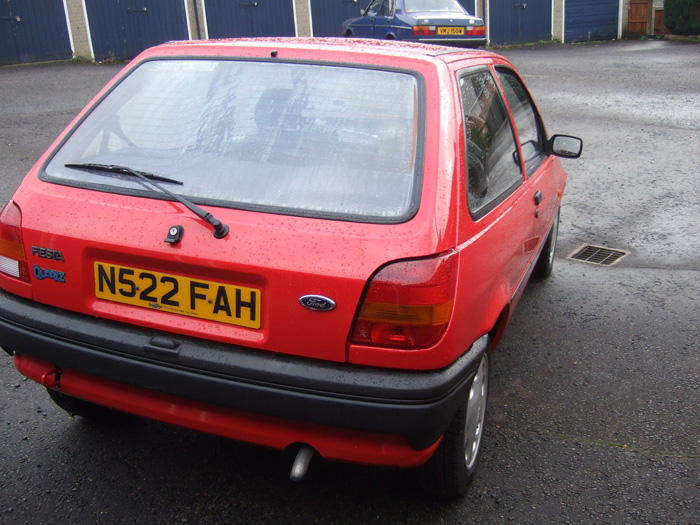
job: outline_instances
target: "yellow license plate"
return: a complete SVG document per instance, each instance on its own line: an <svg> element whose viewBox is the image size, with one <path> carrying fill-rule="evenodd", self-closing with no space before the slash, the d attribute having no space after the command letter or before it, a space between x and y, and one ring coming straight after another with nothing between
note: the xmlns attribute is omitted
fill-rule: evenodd
<svg viewBox="0 0 700 525"><path fill-rule="evenodd" d="M110 264L96 261L94 265L95 294L97 298L141 307L256 329L260 328L261 290L216 282Z"/></svg>
<svg viewBox="0 0 700 525"><path fill-rule="evenodd" d="M464 35L464 27L439 27L438 30L438 35Z"/></svg>

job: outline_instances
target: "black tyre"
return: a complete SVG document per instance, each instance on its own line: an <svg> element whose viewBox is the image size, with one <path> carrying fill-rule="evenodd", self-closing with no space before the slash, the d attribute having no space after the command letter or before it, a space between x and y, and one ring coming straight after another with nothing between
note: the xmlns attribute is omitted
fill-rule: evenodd
<svg viewBox="0 0 700 525"><path fill-rule="evenodd" d="M99 421L107 421L122 413L109 408L77 398L55 390L47 388L48 395L56 405L68 413L72 416L79 416L88 419Z"/></svg>
<svg viewBox="0 0 700 525"><path fill-rule="evenodd" d="M429 492L442 497L459 497L466 494L475 477L480 455L487 407L489 372L488 348L481 356L479 366L471 386L467 400L458 411L445 434L441 443L433 456L419 471L421 485Z"/></svg>
<svg viewBox="0 0 700 525"><path fill-rule="evenodd" d="M551 275L553 267L558 235L559 223L559 210L557 210L550 232L533 270L533 277L540 279L548 278Z"/></svg>

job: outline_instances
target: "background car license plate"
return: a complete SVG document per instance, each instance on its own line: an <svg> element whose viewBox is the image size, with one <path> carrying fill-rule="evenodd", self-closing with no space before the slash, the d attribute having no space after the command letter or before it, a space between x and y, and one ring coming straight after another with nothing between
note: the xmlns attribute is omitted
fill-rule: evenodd
<svg viewBox="0 0 700 525"><path fill-rule="evenodd" d="M464 27L439 27L438 30L438 35L463 35L464 33Z"/></svg>
<svg viewBox="0 0 700 525"><path fill-rule="evenodd" d="M94 265L95 296L101 299L188 316L257 329L260 325L261 291L256 289L162 273L122 266L96 261Z"/></svg>

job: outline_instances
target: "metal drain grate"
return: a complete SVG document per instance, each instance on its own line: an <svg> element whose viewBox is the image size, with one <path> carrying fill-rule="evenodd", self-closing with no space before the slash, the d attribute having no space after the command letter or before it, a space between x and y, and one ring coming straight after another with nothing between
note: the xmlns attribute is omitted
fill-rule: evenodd
<svg viewBox="0 0 700 525"><path fill-rule="evenodd" d="M627 255L628 255L628 252L592 245L584 245L567 258L592 264L609 266L614 264Z"/></svg>

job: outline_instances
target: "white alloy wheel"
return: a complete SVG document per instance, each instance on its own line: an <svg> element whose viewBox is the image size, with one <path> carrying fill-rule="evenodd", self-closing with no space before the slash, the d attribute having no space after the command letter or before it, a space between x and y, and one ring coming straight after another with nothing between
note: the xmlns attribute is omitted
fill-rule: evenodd
<svg viewBox="0 0 700 525"><path fill-rule="evenodd" d="M484 355L481 359L479 367L472 383L467 404L464 438L464 452L465 466L467 470L471 470L475 464L477 459L483 434L486 411L486 407L488 391L488 358Z"/></svg>

